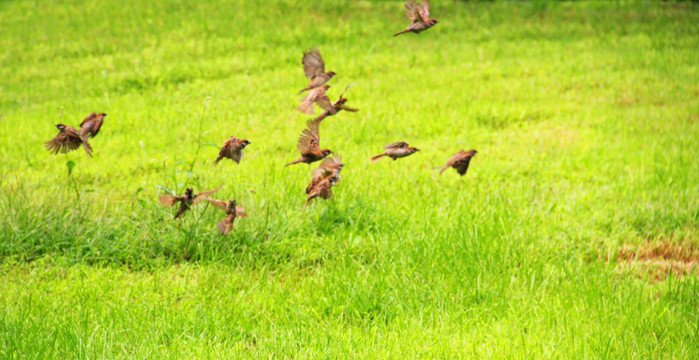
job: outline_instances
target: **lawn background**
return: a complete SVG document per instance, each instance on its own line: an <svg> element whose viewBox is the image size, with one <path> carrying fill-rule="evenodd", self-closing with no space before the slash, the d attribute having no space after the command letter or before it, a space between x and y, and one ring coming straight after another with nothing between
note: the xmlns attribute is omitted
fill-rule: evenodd
<svg viewBox="0 0 699 360"><path fill-rule="evenodd" d="M699 296L696 271L681 277L663 275L662 268L698 259L699 240L699 6L689 2L478 2L432 1L432 13L441 23L424 33L390 37L407 25L401 1L332 1L174 1L0 1L0 145L0 358L611 358L697 358L699 354ZM307 84L300 65L302 50L318 45L330 70L336 71L329 94L335 98L350 82L349 104L362 110L330 117L321 126L321 144L341 154L346 165L333 200L319 201L301 213L312 166L282 167L298 156L294 144L308 117L295 111L298 90ZM163 191L203 190L223 185L216 197L236 199L250 214L225 238L213 226L224 214L208 205L195 208L178 224L156 198ZM76 125L92 110L109 113L100 134L92 140L94 159L80 149L67 155L50 155L42 144L56 134L55 122ZM251 140L242 163L209 167L223 141L233 134ZM620 251L646 246L676 247L688 258L628 262L618 257ZM479 150L466 177L434 170L460 148ZM369 157L396 140L405 140L423 150L407 159L370 163Z"/></svg>

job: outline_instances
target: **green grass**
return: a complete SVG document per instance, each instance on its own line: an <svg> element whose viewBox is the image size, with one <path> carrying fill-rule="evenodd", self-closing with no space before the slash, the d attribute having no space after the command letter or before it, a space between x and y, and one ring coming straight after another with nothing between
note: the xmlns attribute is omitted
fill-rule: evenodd
<svg viewBox="0 0 699 360"><path fill-rule="evenodd" d="M93 1L2 1L0 9L0 125L0 215L0 358L576 358L699 358L699 272L655 280L640 262L628 266L615 259L621 246L663 241L699 247L699 9L691 3L640 2L478 2L432 1L432 13L441 23L421 35L390 36L407 25L400 2L328 1L310 6L297 1L232 1L109 2ZM308 117L295 111L297 91L307 84L300 66L302 50L318 45L330 70L337 71L329 95L335 98L350 81L357 84L346 95L361 112L340 114L322 122L321 144L342 154L346 166L332 201L318 201L301 213L311 166L282 167L297 156L295 142ZM164 188L180 193L189 185L200 191L222 185L217 198L234 198L249 211L229 237L219 236L214 226L223 213L206 205L193 209L177 227L172 210L156 202ZM92 110L109 113L101 132L93 141L94 159L79 151L54 157L43 148L59 121L75 125ZM210 167L221 143L233 134L251 140L243 162ZM460 148L479 150L465 178L450 171L440 177L434 169ZM398 162L369 160L384 144L403 139L423 150ZM66 163L75 162L71 178Z"/></svg>

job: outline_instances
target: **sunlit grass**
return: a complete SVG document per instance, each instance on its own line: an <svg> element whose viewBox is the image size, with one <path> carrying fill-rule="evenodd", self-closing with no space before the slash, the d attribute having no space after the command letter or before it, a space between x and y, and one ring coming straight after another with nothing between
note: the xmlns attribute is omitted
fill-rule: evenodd
<svg viewBox="0 0 699 360"><path fill-rule="evenodd" d="M647 2L554 2L474 3L432 1L432 13L441 23L423 34L390 37L406 25L401 2L331 1L308 5L285 2L56 2L0 1L0 113L5 130L0 133L0 304L0 356L10 358L214 358L236 357L353 358L547 358L696 358L698 353L697 272L679 278L628 270L616 257L620 250L648 242L697 244L699 232L699 15L696 5ZM318 201L301 213L312 166L282 167L298 156L294 144L308 117L295 111L298 90L307 84L300 65L302 50L318 45L334 77L329 95L334 98L352 81L347 97L359 113L343 112L321 123L321 144L341 154L346 165L332 200ZM214 226L223 213L207 205L197 206L180 222L172 220L175 209L161 207L156 198L163 191L203 190L220 186L219 199L235 198L249 213L228 237L219 236ZM94 159L80 150L55 157L43 148L59 121L76 126L92 110L109 113L100 134L92 140ZM211 168L219 147L231 134L251 141L239 166L228 161ZM399 161L369 161L384 144L405 139L422 151ZM466 176L435 170L460 148L479 150ZM66 163L74 162L71 180Z"/></svg>

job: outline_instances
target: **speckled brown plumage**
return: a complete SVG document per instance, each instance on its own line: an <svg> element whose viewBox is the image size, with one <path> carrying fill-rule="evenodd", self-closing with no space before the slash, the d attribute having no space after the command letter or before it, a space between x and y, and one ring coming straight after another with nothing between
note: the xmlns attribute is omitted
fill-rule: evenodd
<svg viewBox="0 0 699 360"><path fill-rule="evenodd" d="M305 163L309 164L321 160L333 152L328 149L320 149L319 140L319 121L316 119L308 122L307 127L301 134L297 143L297 147L301 155L299 158L285 165L287 166L299 163Z"/></svg>
<svg viewBox="0 0 699 360"><path fill-rule="evenodd" d="M382 157L386 156L391 158L394 160L405 157L406 157L420 150L415 147L410 147L408 143L403 141L398 141L384 146L385 151L384 152L371 157L371 161L375 162Z"/></svg>
<svg viewBox="0 0 699 360"><path fill-rule="evenodd" d="M160 203L166 206L172 206L179 202L180 206L176 215L175 214L175 219L182 217L185 212L189 210L191 206L205 199L209 196L216 192L219 188L214 189L200 192L194 195L192 187L185 189L185 194L176 196L169 194L162 194L159 198Z"/></svg>
<svg viewBox="0 0 699 360"><path fill-rule="evenodd" d="M461 176L465 175L468 169L471 159L476 155L477 151L472 149L473 150L466 151L462 149L450 157L447 162L440 171L440 175L446 170L451 167L455 169Z"/></svg>

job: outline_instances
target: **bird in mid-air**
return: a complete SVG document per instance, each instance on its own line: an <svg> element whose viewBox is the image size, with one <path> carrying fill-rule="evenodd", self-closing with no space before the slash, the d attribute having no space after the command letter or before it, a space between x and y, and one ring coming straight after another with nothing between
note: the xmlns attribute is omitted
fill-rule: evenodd
<svg viewBox="0 0 699 360"><path fill-rule="evenodd" d="M251 143L245 139L239 139L235 137L231 136L224 144L220 150L218 156L215 160L212 165L215 166L221 159L226 158L230 159L238 164L243 158L243 149Z"/></svg>
<svg viewBox="0 0 699 360"><path fill-rule="evenodd" d="M333 115L342 110L353 112L357 112L359 109L349 107L344 104L349 100L343 97L345 93L351 86L355 85L352 83L347 86L343 92L336 101L331 104L332 108L334 111L332 112L328 110L324 110L322 114L316 120L321 121L327 117Z"/></svg>
<svg viewBox="0 0 699 360"><path fill-rule="evenodd" d="M325 63L318 49L317 48L313 48L308 51L304 52L302 62L304 69L305 75L310 81L308 85L297 94L303 93L305 91L313 89L324 84L333 77L336 73L332 71L325 72Z"/></svg>
<svg viewBox="0 0 699 360"><path fill-rule="evenodd" d="M461 176L465 175L468 169L471 159L476 155L477 151L472 149L473 150L465 151L462 149L450 157L447 162L440 171L440 175L450 167L454 168Z"/></svg>
<svg viewBox="0 0 699 360"><path fill-rule="evenodd" d="M315 114L315 109L313 105L315 103L323 109L333 114L336 112L326 93L327 89L331 86L325 84L318 87L311 89L301 100L301 104L297 108L297 110L303 113L308 114Z"/></svg>
<svg viewBox="0 0 699 360"><path fill-rule="evenodd" d="M412 32L417 34L430 28L438 23L438 20L429 17L429 2L425 0L425 1L421 3L414 0L408 0L405 4L407 18L412 22L406 29L392 35L397 36L404 33Z"/></svg>
<svg viewBox="0 0 699 360"><path fill-rule="evenodd" d="M322 178L326 178L332 175L336 175L339 177L340 172L344 166L342 162L341 157L335 154L335 155L326 158L321 162L320 166L312 171L312 179ZM314 181L312 180L311 185Z"/></svg>
<svg viewBox="0 0 699 360"><path fill-rule="evenodd" d="M236 200L231 200L227 201L209 198L205 198L213 205L226 212L226 217L217 223L216 226L219 232L223 235L227 235L233 228L234 220L238 217L247 217L247 213L243 207L237 205Z"/></svg>
<svg viewBox="0 0 699 360"><path fill-rule="evenodd" d="M285 167L291 165L303 162L309 164L321 160L333 152L328 149L320 149L319 140L319 121L317 119L308 121L307 126L301 134L297 143L297 147L301 154L299 158L285 165Z"/></svg>
<svg viewBox="0 0 699 360"><path fill-rule="evenodd" d="M303 208L304 209L310 204L311 200L317 197L327 199L332 196L331 187L336 185L340 178L340 172L344 166L339 156L335 155L335 156L326 158L320 165L319 167L313 170L311 182L309 184L306 189L307 200Z"/></svg>
<svg viewBox="0 0 699 360"><path fill-rule="evenodd" d="M201 193L193 194L193 189L190 187L185 190L185 194L176 196L169 194L162 194L159 198L160 203L166 206L172 206L179 202L180 206L178 212L175 216L175 219L179 218L195 204L206 198L216 192L219 188L214 189L200 192Z"/></svg>
<svg viewBox="0 0 699 360"><path fill-rule="evenodd" d="M384 146L385 151L384 152L371 157L372 162L375 162L382 157L387 156L394 160L405 157L406 157L420 150L415 147L410 147L408 143L403 141L398 141Z"/></svg>
<svg viewBox="0 0 699 360"><path fill-rule="evenodd" d="M60 123L54 125L59 129L59 133L51 140L45 143L47 150L54 154L65 153L76 149L82 145L87 154L92 157L92 148L88 141L89 138L97 135L102 125L104 117L108 114L102 113L97 113L93 112L82 121L79 129L75 129L74 127Z"/></svg>

